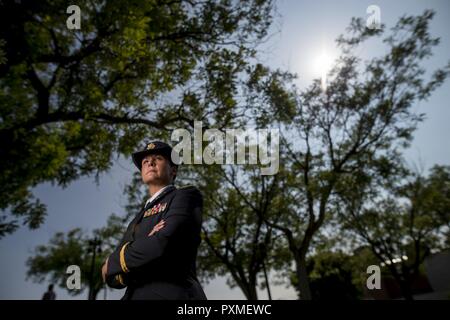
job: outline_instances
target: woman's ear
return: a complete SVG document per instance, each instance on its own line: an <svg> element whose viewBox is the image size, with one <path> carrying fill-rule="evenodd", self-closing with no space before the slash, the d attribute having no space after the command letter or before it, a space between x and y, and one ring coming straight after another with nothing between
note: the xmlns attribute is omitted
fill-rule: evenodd
<svg viewBox="0 0 450 320"><path fill-rule="evenodd" d="M177 175L177 166L173 166L171 167L172 171L172 181L174 181Z"/></svg>

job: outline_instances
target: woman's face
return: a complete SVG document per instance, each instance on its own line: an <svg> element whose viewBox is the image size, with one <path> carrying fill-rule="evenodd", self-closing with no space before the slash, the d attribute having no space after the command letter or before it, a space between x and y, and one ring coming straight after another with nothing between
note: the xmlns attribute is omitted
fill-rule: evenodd
<svg viewBox="0 0 450 320"><path fill-rule="evenodd" d="M145 184L166 185L171 183L173 178L176 173L176 168L171 166L169 160L163 156L157 154L147 155L147 156L143 158L142 163L141 173L142 179Z"/></svg>

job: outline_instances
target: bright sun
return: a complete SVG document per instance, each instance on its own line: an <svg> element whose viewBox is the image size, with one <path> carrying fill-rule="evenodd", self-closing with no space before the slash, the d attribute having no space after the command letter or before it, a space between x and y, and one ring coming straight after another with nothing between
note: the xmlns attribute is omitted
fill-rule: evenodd
<svg viewBox="0 0 450 320"><path fill-rule="evenodd" d="M315 75L316 76L320 77L321 81L322 89L325 90L327 85L327 74L330 70L332 66L334 60L331 56L327 51L323 50L316 58L314 62L313 68Z"/></svg>

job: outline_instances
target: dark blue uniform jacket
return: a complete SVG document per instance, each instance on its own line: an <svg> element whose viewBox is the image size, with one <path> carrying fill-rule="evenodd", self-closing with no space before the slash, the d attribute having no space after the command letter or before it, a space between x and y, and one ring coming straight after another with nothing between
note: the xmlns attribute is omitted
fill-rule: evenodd
<svg viewBox="0 0 450 320"><path fill-rule="evenodd" d="M202 209L203 203L202 196L197 188L190 186L177 189L173 186L169 186L155 199L139 212L129 225L123 239L118 247L109 258L107 269L106 281L109 286L115 288L122 288L127 287L126 293L122 299L162 299L205 300L206 297L197 279L196 272L196 262L197 250L201 240L200 236L202 219ZM150 237L149 234L157 223L163 219L165 220L165 226Z"/></svg>

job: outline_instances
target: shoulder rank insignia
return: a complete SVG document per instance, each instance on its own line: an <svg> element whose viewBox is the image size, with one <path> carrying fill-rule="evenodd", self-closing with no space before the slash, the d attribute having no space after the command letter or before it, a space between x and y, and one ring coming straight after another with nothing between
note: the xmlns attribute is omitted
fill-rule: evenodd
<svg viewBox="0 0 450 320"><path fill-rule="evenodd" d="M186 189L196 187L193 185L186 185L179 187L179 189Z"/></svg>
<svg viewBox="0 0 450 320"><path fill-rule="evenodd" d="M144 214L144 218L150 216L151 216L164 211L166 209L167 205L167 203L160 203L147 210Z"/></svg>

